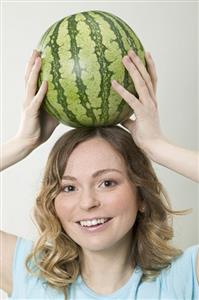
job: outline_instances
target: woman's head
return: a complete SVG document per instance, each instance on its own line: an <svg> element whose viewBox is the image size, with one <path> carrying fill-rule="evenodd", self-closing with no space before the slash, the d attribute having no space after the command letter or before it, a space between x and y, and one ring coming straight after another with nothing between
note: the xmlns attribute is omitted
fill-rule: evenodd
<svg viewBox="0 0 199 300"><path fill-rule="evenodd" d="M37 210L38 216L43 209L47 213L45 217L40 216L37 219L41 227L45 224L45 220L49 223L49 213L61 224L62 230L65 233L80 246L88 245L84 237L81 238L82 242L78 238L81 232L82 227L76 221L93 219L97 217L115 218L111 222L112 225L119 224L115 228L115 236L120 232L120 236L133 227L139 208L144 208L146 212L152 211L152 207L147 207L148 196L142 199L145 189L149 192L151 189L158 194L160 189L159 183L147 158L135 144L131 136L128 132L117 126L112 127L96 128L83 128L71 130L62 136L57 142L50 153L43 182L43 192L48 194L48 197L41 197L37 202L39 210ZM113 171L108 173L104 173L97 177L92 178L93 174L104 169L115 169L121 172ZM105 187L105 179L114 181L108 183L112 185L112 188ZM101 243L100 238L100 234L96 234L96 246ZM114 236L108 231L107 240ZM122 220L125 222L124 227L120 227ZM72 181L70 177L74 177L77 179ZM119 227L125 229L121 233ZM46 230L52 226L46 226ZM52 228L49 232L53 233ZM55 223L52 221L51 225Z"/></svg>
<svg viewBox="0 0 199 300"><path fill-rule="evenodd" d="M55 209L64 230L80 247L86 250L96 251L105 250L111 248L115 245L121 246L129 242L130 236L129 232L133 226L137 215L138 207L137 191L136 187L130 179L127 171L126 164L121 154L116 151L109 141L101 137L94 137L77 145L69 157L66 166L61 182L62 190L55 199ZM91 220L94 222L103 219L109 221L95 230L86 221Z"/></svg>
<svg viewBox="0 0 199 300"><path fill-rule="evenodd" d="M131 241L131 251L134 261L142 267L145 277L155 276L163 267L168 265L173 256L180 253L167 244L173 235L172 229L168 223L169 219L174 212L170 211L168 200L154 172L150 162L145 155L135 144L129 132L118 126L111 127L89 128L82 128L74 129L64 134L56 143L49 156L40 192L37 198L35 216L41 235L33 254L43 253L46 258L37 263L42 275L47 278L49 283L58 287L62 287L74 281L80 271L79 260L80 248L92 250L99 250L105 247L110 247L117 243L123 238ZM81 235L83 228L76 222L87 219L92 219L98 217L112 218L107 224L106 230L96 233L92 232L92 241L90 237L91 231ZM93 178L93 174L103 169L114 169L119 170L99 174ZM70 178L65 176L75 177L76 180ZM62 270L63 277L59 274Z"/></svg>

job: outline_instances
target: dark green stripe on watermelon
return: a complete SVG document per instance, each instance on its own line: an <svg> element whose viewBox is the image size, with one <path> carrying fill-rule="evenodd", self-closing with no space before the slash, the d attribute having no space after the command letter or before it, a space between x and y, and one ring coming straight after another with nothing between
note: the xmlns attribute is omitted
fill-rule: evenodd
<svg viewBox="0 0 199 300"><path fill-rule="evenodd" d="M122 20L118 17L112 14L106 12L96 11L100 14L107 16L111 19L113 23L116 23L115 27L119 26L127 37L129 45L129 49L132 48L135 52L141 59L144 65L146 66L146 63L144 55L144 49L142 44L137 36L130 26L124 21ZM124 79L123 86L132 93L138 98L140 98L139 97L135 88L134 84L131 79L127 72ZM117 120L118 118L119 120L122 109L122 107L126 108L125 101L126 100L123 100L118 107L118 111L119 111ZM122 53L122 56L126 55L128 53ZM129 118L130 116L133 113L129 113Z"/></svg>
<svg viewBox="0 0 199 300"><path fill-rule="evenodd" d="M139 39L136 35L135 33L129 25L118 17L118 16L113 15L109 13L105 13L108 15L110 15L110 17L115 18L125 33L127 35L130 46L132 47L136 54L141 56L142 61L146 66L146 62L144 56L144 49L142 44ZM138 44L139 47L137 47ZM134 39L133 37L134 35ZM137 42L137 45L136 44Z"/></svg>
<svg viewBox="0 0 199 300"><path fill-rule="evenodd" d="M87 94L86 93L86 86L85 86L81 77L81 67L79 61L79 54L80 48L77 44L76 37L78 33L77 27L77 23L74 15L68 18L68 32L71 39L71 57L74 61L74 67L73 71L76 75L76 83L78 90L78 94L80 101L81 105L85 108L87 117L92 119L93 126L94 125L95 125L97 120L93 111L92 108L88 108L88 103L90 102Z"/></svg>
<svg viewBox="0 0 199 300"><path fill-rule="evenodd" d="M96 21L92 16L92 15L86 12L85 13L81 13L85 16L85 20L86 24L90 27L91 33L90 35L92 40L95 42L95 54L100 67L99 70L101 76L100 89L99 98L100 96L102 100L101 105L101 110L100 121L105 122L107 122L109 118L108 105L108 99L110 94L111 82L111 78L113 74L108 68L111 63L106 59L105 54L106 48L103 44L103 39L101 33L101 31L99 25Z"/></svg>
<svg viewBox="0 0 199 300"><path fill-rule="evenodd" d="M76 117L75 114L68 109L67 100L67 99L64 93L64 90L59 80L61 77L60 69L61 67L59 55L59 46L56 41L58 36L59 30L59 28L62 22L62 19L61 21L57 23L52 34L49 43L45 46L49 46L51 48L53 60L51 64L51 68L52 82L57 92L57 101L60 105L61 103L62 108L69 120L73 122L78 123L81 127L81 124ZM47 97L46 105L48 109L52 109L52 106L50 102ZM55 109L55 116L58 116L58 113ZM58 119L60 118L59 116Z"/></svg>
<svg viewBox="0 0 199 300"><path fill-rule="evenodd" d="M125 47L123 43L123 39L122 36L115 23L114 20L111 15L107 16L108 15L100 11L95 11L95 13L99 15L109 24L111 29L114 33L116 38L115 37L115 42L117 42L119 46L119 48L121 52L121 56L124 57L126 54L127 56L127 49L125 49ZM132 81L130 82L129 81L129 76L128 72L125 67L124 74L123 85L127 90L129 85L131 83L132 85ZM121 113L126 106L126 101L122 99L122 100L118 106L117 111L118 109L118 117L116 117L116 123L119 118L121 114ZM110 84L111 86L111 83Z"/></svg>
<svg viewBox="0 0 199 300"><path fill-rule="evenodd" d="M46 38L48 38L48 34L49 35L51 30L52 30L55 25L54 23L53 25L49 27L49 28L44 34L41 39L39 44L40 46L38 47L42 48L44 43L45 43Z"/></svg>

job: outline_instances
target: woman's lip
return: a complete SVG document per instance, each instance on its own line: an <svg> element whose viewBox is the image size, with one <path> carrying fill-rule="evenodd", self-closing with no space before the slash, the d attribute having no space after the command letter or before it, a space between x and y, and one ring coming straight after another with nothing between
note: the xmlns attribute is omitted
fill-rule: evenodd
<svg viewBox="0 0 199 300"><path fill-rule="evenodd" d="M99 224L95 226L82 226L78 223L77 223L84 232L98 232L103 230L107 228L108 227L110 222L113 218L111 218L106 222L104 223L99 225Z"/></svg>

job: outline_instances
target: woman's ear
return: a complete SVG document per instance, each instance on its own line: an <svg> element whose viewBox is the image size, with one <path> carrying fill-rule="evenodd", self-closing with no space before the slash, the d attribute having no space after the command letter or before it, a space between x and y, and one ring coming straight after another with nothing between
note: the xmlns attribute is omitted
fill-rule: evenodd
<svg viewBox="0 0 199 300"><path fill-rule="evenodd" d="M137 189L138 204L138 210L140 213L144 213L145 211L145 204L140 194L139 189Z"/></svg>
<svg viewBox="0 0 199 300"><path fill-rule="evenodd" d="M139 206L138 210L140 213L144 213L145 211L145 206L143 204Z"/></svg>

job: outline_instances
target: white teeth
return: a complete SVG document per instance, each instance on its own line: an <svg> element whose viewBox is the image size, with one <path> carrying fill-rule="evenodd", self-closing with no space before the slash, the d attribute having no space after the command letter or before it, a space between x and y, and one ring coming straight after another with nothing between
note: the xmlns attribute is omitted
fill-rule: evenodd
<svg viewBox="0 0 199 300"><path fill-rule="evenodd" d="M104 223L109 219L107 218L102 218L100 219L96 219L85 221L80 221L81 226L88 226L86 227L93 226L98 224L102 224Z"/></svg>

